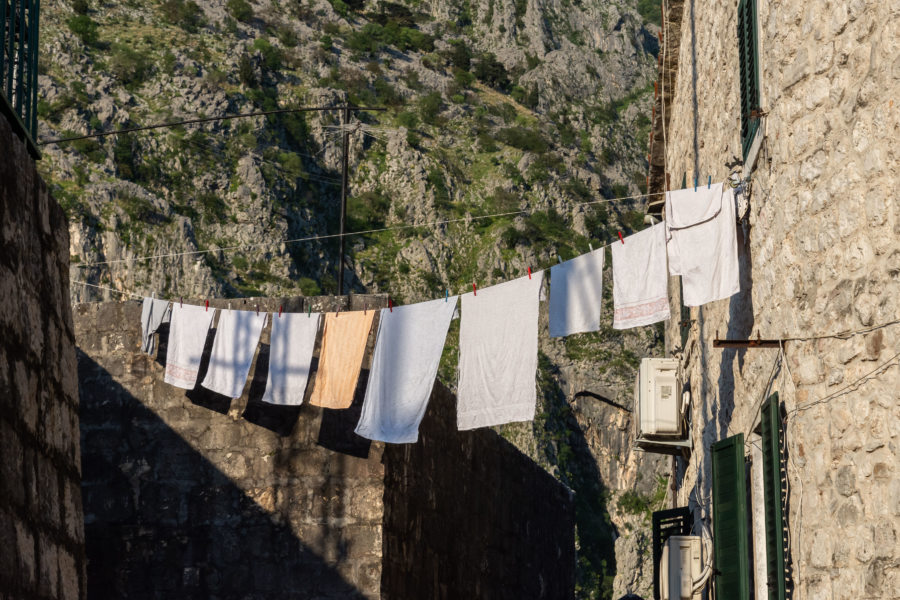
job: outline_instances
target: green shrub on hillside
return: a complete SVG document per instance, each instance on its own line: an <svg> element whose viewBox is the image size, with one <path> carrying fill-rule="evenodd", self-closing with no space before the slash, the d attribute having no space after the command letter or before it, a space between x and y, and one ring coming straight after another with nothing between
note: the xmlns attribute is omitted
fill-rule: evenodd
<svg viewBox="0 0 900 600"><path fill-rule="evenodd" d="M419 112L423 122L431 125L435 125L439 124L439 116L442 105L442 95L438 92L433 92L421 97L419 101Z"/></svg>
<svg viewBox="0 0 900 600"><path fill-rule="evenodd" d="M96 46L99 40L98 29L98 24L86 15L82 14L71 18L67 21L67 25L71 32L79 37L86 46Z"/></svg>
<svg viewBox="0 0 900 600"><path fill-rule="evenodd" d="M497 134L497 139L502 142L510 146L526 151L538 153L542 153L547 151L548 145L539 132L533 129L518 126L501 129Z"/></svg>
<svg viewBox="0 0 900 600"><path fill-rule="evenodd" d="M203 24L204 20L202 11L197 3L192 0L165 0L161 6L161 10L166 19L171 23L177 25L189 33L195 33Z"/></svg>
<svg viewBox="0 0 900 600"><path fill-rule="evenodd" d="M250 4L244 0L227 0L226 7L230 15L235 19L242 22L249 22L253 20L254 16L254 11Z"/></svg>
<svg viewBox="0 0 900 600"><path fill-rule="evenodd" d="M281 49L272 45L266 38L257 38L254 42L252 47L261 53L264 67L270 71L275 72L279 71L282 67L283 53Z"/></svg>
<svg viewBox="0 0 900 600"><path fill-rule="evenodd" d="M508 91L510 84L510 80L506 69L503 64L498 61L493 53L485 53L480 56L476 64L473 72L478 79L491 87L501 91Z"/></svg>
<svg viewBox="0 0 900 600"><path fill-rule="evenodd" d="M152 65L146 54L135 50L126 44L113 44L108 65L110 73L127 88L135 88L145 81L151 74Z"/></svg>

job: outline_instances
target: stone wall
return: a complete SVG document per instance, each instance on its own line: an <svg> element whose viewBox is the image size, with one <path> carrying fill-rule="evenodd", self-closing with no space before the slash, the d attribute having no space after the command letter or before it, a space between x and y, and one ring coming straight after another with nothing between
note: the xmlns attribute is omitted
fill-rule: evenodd
<svg viewBox="0 0 900 600"><path fill-rule="evenodd" d="M679 461L678 503L710 506L710 443L737 433L752 434L760 403L772 391L779 391L787 413L786 423L790 552L796 598L895 598L900 585L900 456L900 371L896 358L900 326L870 329L900 316L900 206L897 202L900 109L900 7L897 3L871 0L786 2L759 0L761 110L767 113L762 147L753 172L748 224L738 228L742 291L732 298L691 310L690 335L683 347L677 319L669 321L666 345L680 359L692 396L694 452L689 461ZM722 181L729 174L727 163L741 157L736 0L719 4L689 0L684 3L675 98L670 107L666 164L673 186L686 177ZM721 350L712 347L714 337L749 338L813 337L862 330L858 335L786 342L784 364L779 364L780 349ZM677 279L672 281L673 314L679 315Z"/></svg>
<svg viewBox="0 0 900 600"><path fill-rule="evenodd" d="M179 390L163 382L166 333L161 331L156 358L140 353L140 303L77 304L75 318L82 414L85 513L90 597L167 598L346 598L503 597L564 598L573 596L575 558L573 498L571 492L493 431L456 432L454 399L444 388L436 387L417 446L385 446L354 436L362 394L348 411L329 411L308 405L286 408L261 404L266 368L253 368L242 398L232 401L208 392ZM262 308L303 311L304 299L260 300ZM353 296L351 309L383 307L385 297ZM313 299L313 310L334 309L338 299ZM268 334L265 330L256 362L267 361ZM228 301L216 300L211 306L226 306Z"/></svg>
<svg viewBox="0 0 900 600"><path fill-rule="evenodd" d="M22 141L12 133L8 121L0 115L0 495L0 598L77 600L84 597L85 582L84 573L85 562L80 484L81 466L78 439L78 397L72 316L68 300L69 239L65 216L36 171L35 164Z"/></svg>
<svg viewBox="0 0 900 600"><path fill-rule="evenodd" d="M575 580L574 494L491 429L457 432L455 397L439 383L435 385L416 445L389 445L385 451L384 554L381 596L387 600L417 598L564 599L573 597Z"/></svg>
<svg viewBox="0 0 900 600"><path fill-rule="evenodd" d="M276 407L261 402L266 370L255 366L268 358L268 325L242 398L233 400L199 388L188 392L163 383L166 334L161 332L156 358L140 353L140 302L76 305L75 319L82 412L83 483L90 597L165 598L378 598L380 589L383 485L382 444L370 444L353 433L360 404L346 411L330 411L304 404L300 407ZM263 308L302 311L305 307L300 299L262 300ZM383 306L384 297L355 297L353 308ZM336 300L314 300L314 310L336 309ZM256 306L257 300L233 301L234 308ZM226 307L231 303L216 299L210 306ZM211 347L212 333L207 342L206 361Z"/></svg>

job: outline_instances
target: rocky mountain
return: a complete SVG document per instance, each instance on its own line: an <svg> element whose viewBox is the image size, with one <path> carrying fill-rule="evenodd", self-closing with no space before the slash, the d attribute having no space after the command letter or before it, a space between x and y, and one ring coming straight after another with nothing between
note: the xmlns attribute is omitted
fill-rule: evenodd
<svg viewBox="0 0 900 600"><path fill-rule="evenodd" d="M140 295L226 297L336 293L343 133L349 133L348 232L367 232L347 237L347 292L389 292L397 302L414 302L510 279L551 265L644 227L642 200L651 105L656 68L658 4L644 0L413 0L395 2L352 0L152 0L72 0L43 5L40 74L40 138L46 140L216 116L351 104L386 109L354 112L346 125L339 110L292 112L174 126L44 145L41 169L70 218L73 302L120 297L113 289ZM542 334L539 381L543 394L536 422L499 427L500 432L578 492L579 598L611 597L617 561L613 540L636 565L620 573L615 592L647 593L646 526L648 510L663 499L657 464L631 452L629 437L629 400L638 359L662 353L662 329L648 328L622 332L606 327L602 332L552 340ZM440 378L454 385L458 320L451 331Z"/></svg>

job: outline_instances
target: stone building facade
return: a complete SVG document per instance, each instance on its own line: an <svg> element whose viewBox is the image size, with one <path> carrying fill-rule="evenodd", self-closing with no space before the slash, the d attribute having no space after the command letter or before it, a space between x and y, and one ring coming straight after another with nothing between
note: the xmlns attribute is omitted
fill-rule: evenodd
<svg viewBox="0 0 900 600"><path fill-rule="evenodd" d="M64 213L46 187L22 138L15 135L6 116L0 113L0 541L0 598L80 600L85 592L85 560L80 482L81 464L78 441L79 411L73 322L69 301L69 246L68 227Z"/></svg>
<svg viewBox="0 0 900 600"><path fill-rule="evenodd" d="M692 507L695 517L711 518L711 444L742 432L752 480L760 461L757 434L762 402L777 391L783 424L788 588L797 599L900 598L900 323L900 205L896 198L900 175L900 25L900 3L871 0L783 2L771 0L709 2L670 0L664 2L661 67L651 161L651 192L725 179L734 168L749 181L745 219L737 226L742 292L730 298L688 310L681 307L679 279L669 282L673 317L667 324L667 352L680 360L682 381L690 396L692 454L678 458L675 479L677 505ZM748 153L742 145L738 15L747 3L755 13L759 99L754 115L760 125ZM752 583L757 598L766 597L766 573L759 553L765 541L753 516ZM771 348L716 348L714 339L757 339L788 340Z"/></svg>
<svg viewBox="0 0 900 600"><path fill-rule="evenodd" d="M163 382L166 333L160 332L158 353L152 357L140 352L140 306L139 302L76 304L75 321L82 414L83 481L90 598L282 598L317 599L378 598L567 598L573 596L575 576L574 494L492 430L456 431L454 396L436 383L417 444L396 446L372 443L355 435L374 334L353 407L339 412L312 406L280 407L262 403L268 352L267 326L242 397L232 400L200 388L187 392ZM377 309L387 303L384 296L233 300L233 308L304 311ZM211 307L227 307L229 300L211 300ZM207 339L206 361L214 334Z"/></svg>

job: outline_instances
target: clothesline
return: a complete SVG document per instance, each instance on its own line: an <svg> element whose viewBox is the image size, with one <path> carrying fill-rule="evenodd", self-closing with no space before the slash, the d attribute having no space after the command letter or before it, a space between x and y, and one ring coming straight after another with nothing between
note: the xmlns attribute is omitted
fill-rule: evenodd
<svg viewBox="0 0 900 600"><path fill-rule="evenodd" d="M213 253L234 251L314 241L318 241L393 231L399 231L424 227L436 227L442 225L463 222L470 222L486 219L527 214L533 214L538 209L522 209L522 210L482 215L473 215L452 219L445 219L417 225L404 225L337 234L317 235L278 241L220 247L215 249L209 249L133 257L128 258L79 264L78 268L87 268L99 266L168 258L174 258L186 256L196 256ZM633 200L667 193L665 192L654 192L643 194L598 200L573 204L572 208L620 201Z"/></svg>

